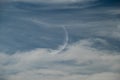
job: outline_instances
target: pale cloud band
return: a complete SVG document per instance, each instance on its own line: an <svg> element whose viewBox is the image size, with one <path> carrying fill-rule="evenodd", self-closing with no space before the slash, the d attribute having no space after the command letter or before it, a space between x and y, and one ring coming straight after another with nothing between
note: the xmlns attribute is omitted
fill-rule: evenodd
<svg viewBox="0 0 120 80"><path fill-rule="evenodd" d="M4 0L6 1L10 1L8 2L13 1L17 1L30 2L36 3L37 2L42 3L46 3L59 4L65 4L76 3L80 2L78 3L90 2L95 1L97 0Z"/></svg>

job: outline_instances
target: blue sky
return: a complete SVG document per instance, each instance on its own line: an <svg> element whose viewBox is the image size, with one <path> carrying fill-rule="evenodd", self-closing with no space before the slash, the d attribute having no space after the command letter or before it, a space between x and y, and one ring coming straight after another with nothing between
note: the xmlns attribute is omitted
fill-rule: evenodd
<svg viewBox="0 0 120 80"><path fill-rule="evenodd" d="M120 12L119 8L120 0L5 0L0 2L0 80L57 80L114 80L119 80L120 70L120 22L119 24L120 18Z"/></svg>

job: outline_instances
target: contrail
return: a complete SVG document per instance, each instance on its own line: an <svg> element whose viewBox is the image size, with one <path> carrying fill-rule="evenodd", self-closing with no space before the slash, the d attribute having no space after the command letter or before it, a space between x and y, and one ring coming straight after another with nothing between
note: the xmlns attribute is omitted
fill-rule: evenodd
<svg viewBox="0 0 120 80"><path fill-rule="evenodd" d="M54 50L51 50L50 53L52 54L56 54L60 53L66 48L68 44L69 38L68 32L65 26L61 25L62 26L58 26L61 27L64 31L65 37L64 44L59 46L58 49ZM34 19L23 19L25 20L29 20L33 22L34 23L38 24L42 24L48 26L53 25L42 21L41 21ZM57 25L52 24L55 26Z"/></svg>
<svg viewBox="0 0 120 80"><path fill-rule="evenodd" d="M69 38L68 32L65 26L63 26L63 28L65 32L66 37L65 39L64 50L66 48L68 44Z"/></svg>
<svg viewBox="0 0 120 80"><path fill-rule="evenodd" d="M60 47L56 50L54 50L50 53L54 54L56 54L60 53L67 47L69 39L68 32L65 26L61 26L63 29L65 33L65 38L64 45L58 46Z"/></svg>

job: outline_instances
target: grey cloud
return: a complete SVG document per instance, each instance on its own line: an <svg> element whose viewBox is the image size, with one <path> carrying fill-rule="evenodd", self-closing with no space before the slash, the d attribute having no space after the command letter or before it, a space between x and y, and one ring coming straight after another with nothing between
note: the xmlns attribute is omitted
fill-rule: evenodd
<svg viewBox="0 0 120 80"><path fill-rule="evenodd" d="M109 76L111 76L112 79L118 80L119 70L118 72L119 68L120 55L116 54L109 54L109 51L100 51L94 48L92 48L89 46L93 44L88 40L83 40L75 44L69 46L68 49L60 54L52 54L52 49L51 51L46 49L38 49L28 52L17 52L17 53L12 55L4 54L1 53L0 56L0 69L5 71L1 73L8 79L6 80L20 80L20 79L24 80L28 79L32 80L34 79L38 80L40 79L49 80L47 79L54 80L58 78L60 79L58 80L69 80L67 79L76 80L80 79L91 80L93 79L97 80L101 77L106 80L109 80ZM63 63L58 62L60 61L64 61L70 61L70 63L67 62L66 65ZM7 65L6 63L7 61ZM75 61L72 61L73 60ZM36 68L37 67L39 68Z"/></svg>

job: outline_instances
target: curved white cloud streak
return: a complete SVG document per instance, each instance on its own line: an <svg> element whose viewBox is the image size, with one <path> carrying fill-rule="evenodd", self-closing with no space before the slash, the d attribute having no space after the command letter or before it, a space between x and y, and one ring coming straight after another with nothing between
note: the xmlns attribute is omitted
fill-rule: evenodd
<svg viewBox="0 0 120 80"><path fill-rule="evenodd" d="M62 28L64 32L65 38L63 45L59 45L57 50L52 51L51 54L56 54L61 53L64 49L65 51L65 47L66 48L68 44L69 38L68 32L65 26L63 25L58 25L50 24L46 22L40 20L32 19L25 18L21 18L22 20L29 21L38 25L41 25L42 24L48 27L61 27Z"/></svg>
<svg viewBox="0 0 120 80"><path fill-rule="evenodd" d="M68 32L65 26L62 26L63 30L64 28L65 35L65 39L64 44L59 46L58 50L53 51L52 54L56 54L60 53L67 47L69 39Z"/></svg>

